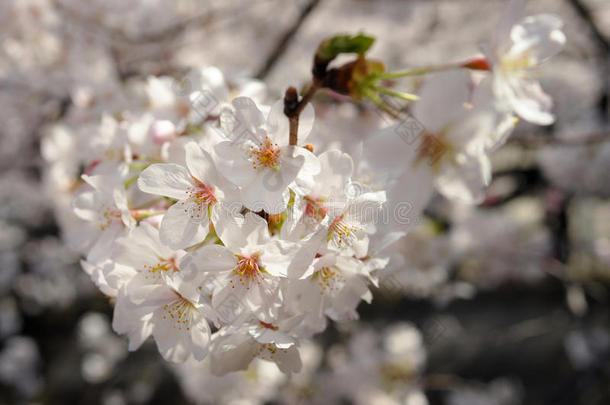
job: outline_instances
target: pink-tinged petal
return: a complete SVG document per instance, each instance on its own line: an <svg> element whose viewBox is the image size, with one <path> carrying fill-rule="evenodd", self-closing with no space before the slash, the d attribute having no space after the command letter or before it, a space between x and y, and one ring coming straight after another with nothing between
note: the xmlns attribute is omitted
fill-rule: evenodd
<svg viewBox="0 0 610 405"><path fill-rule="evenodd" d="M185 203L179 202L171 206L163 217L160 228L160 238L161 242L173 249L182 249L203 241L209 232L209 222L207 209L199 209L195 208L191 210L187 200Z"/></svg>
<svg viewBox="0 0 610 405"><path fill-rule="evenodd" d="M216 184L218 180L218 177L214 163L210 155L194 142L190 142L185 145L186 157L186 163L191 175L202 183L208 186L212 186Z"/></svg>
<svg viewBox="0 0 610 405"><path fill-rule="evenodd" d="M195 185L188 171L182 166L175 164L168 163L166 164L154 164L146 168L140 175L138 179L138 186L142 191L147 193L170 197L178 200L182 200L188 197L187 190Z"/></svg>

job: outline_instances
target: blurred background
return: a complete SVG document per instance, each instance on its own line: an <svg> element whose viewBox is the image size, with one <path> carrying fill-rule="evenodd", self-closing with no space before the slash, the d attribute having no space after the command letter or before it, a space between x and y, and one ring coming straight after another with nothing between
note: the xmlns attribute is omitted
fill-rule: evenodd
<svg viewBox="0 0 610 405"><path fill-rule="evenodd" d="M57 154L43 142L61 121L64 131L98 121L107 104L121 102L122 87L151 75L179 76L193 67L215 65L228 75L258 77L278 99L287 86L307 83L312 54L321 39L336 33L364 31L378 38L370 55L393 69L463 60L479 51L481 42L488 38L506 2L483 0L246 0L138 0L1 0L0 5L0 325L0 404L91 404L240 403L302 404L313 403L493 405L533 404L610 405L610 161L610 3L606 0L539 0L529 2L528 13L553 13L562 17L568 41L564 52L543 68L542 85L555 101L556 124L546 128L520 123L508 143L493 155L494 179L483 205L469 208L435 198L418 227L399 245L403 265L376 290L373 303L360 305L361 320L333 326L306 347L305 371L289 380L260 363L250 374L219 381L172 367L161 359L153 342L128 355L126 341L111 330L112 306L80 268L79 255L64 244L60 229L62 214L48 162ZM319 140L333 130L332 120L355 111L340 111L322 101L316 105L318 115L329 119L315 125ZM398 352L405 358L400 367L390 361ZM326 380L336 385L331 398ZM346 127L350 131L365 131L361 126Z"/></svg>

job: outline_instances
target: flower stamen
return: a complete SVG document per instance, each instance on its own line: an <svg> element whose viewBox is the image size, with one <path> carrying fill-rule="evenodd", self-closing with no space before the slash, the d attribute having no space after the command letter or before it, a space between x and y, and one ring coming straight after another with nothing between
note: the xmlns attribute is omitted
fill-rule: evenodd
<svg viewBox="0 0 610 405"><path fill-rule="evenodd" d="M258 146L251 146L249 152L249 157L255 170L262 168L270 168L275 170L279 170L279 162L280 150L279 146L271 141L269 137L265 137L264 141L260 142Z"/></svg>

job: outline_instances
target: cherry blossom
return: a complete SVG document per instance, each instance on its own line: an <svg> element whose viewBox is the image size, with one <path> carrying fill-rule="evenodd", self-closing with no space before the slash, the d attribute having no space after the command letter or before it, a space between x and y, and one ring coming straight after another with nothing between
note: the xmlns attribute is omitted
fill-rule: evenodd
<svg viewBox="0 0 610 405"><path fill-rule="evenodd" d="M232 189L217 171L209 154L194 143L185 144L187 169L177 164L167 163L150 165L143 171L138 180L138 185L141 190L148 193L174 198L178 201L169 208L161 223L160 232L161 241L173 248L183 248L201 242L209 232L210 220L214 221L220 214L220 202L228 202L227 198Z"/></svg>
<svg viewBox="0 0 610 405"><path fill-rule="evenodd" d="M554 123L554 117L550 111L552 107L552 99L542 89L537 79L536 69L544 62L561 51L566 41L565 35L561 30L563 24L559 17L547 14L523 17L524 0L512 0L498 25L491 48L488 52L488 57L493 67L493 88L496 95L506 107L512 110L522 118L533 123L541 125L548 125Z"/></svg>
<svg viewBox="0 0 610 405"><path fill-rule="evenodd" d="M244 207L254 211L264 211L270 214L278 214L285 210L289 199L289 186L294 182L310 183L310 177L320 171L318 159L305 148L288 145L288 123L281 110L281 102L274 105L266 119L253 100L245 97L237 97L232 103L235 118L227 130L230 140L217 144L215 150L219 157L218 162L219 169L231 182L240 187ZM313 108L305 109L303 117L299 122L299 131L303 139L307 136L313 124Z"/></svg>

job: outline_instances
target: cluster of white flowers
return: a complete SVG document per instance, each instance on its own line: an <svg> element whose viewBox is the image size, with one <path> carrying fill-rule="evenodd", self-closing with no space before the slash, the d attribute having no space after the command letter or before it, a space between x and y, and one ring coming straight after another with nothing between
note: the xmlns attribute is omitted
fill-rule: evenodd
<svg viewBox="0 0 610 405"><path fill-rule="evenodd" d="M146 83L135 83L95 125L83 115L74 129L57 124L42 144L44 157L49 161L48 184L56 191L62 228L68 239L84 253L83 267L102 292L114 300L113 330L128 337L130 350L135 350L151 335L164 359L174 362L206 361L211 372L219 374L246 369L254 358L273 361L285 374L301 370L300 342L324 330L329 322L356 319L359 302L372 300L371 284L376 286L393 253L393 243L406 234L416 222L435 190L448 198L471 203L482 202L492 174L488 155L506 140L518 117L541 125L553 122L550 98L541 91L532 69L560 50L565 41L558 18L547 15L522 18L520 1L515 1L484 56L452 69L427 75L408 118L377 129L356 145L341 145L319 152L315 145L314 109L309 103L295 116L288 117L286 99L270 103L263 84L253 80L227 80L217 68L207 67L178 80L167 77L150 77ZM398 78L402 74L378 73L377 78ZM388 95L400 93L383 88ZM290 141L298 133L298 144Z"/></svg>

